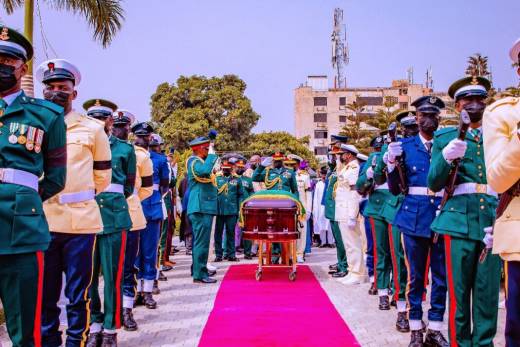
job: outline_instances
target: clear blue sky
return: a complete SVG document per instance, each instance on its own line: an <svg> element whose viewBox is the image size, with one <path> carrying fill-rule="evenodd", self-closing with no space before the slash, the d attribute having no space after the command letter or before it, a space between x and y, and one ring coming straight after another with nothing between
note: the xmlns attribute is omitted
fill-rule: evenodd
<svg viewBox="0 0 520 347"><path fill-rule="evenodd" d="M467 57L476 52L489 56L496 86L502 88L519 83L507 54L511 45L520 35L520 1L516 0L449 0L426 1L400 0L352 0L346 1L318 0L199 0L195 1L169 0L125 1L126 21L111 46L105 50L93 40L84 20L63 12L57 12L40 0L43 26L47 36L60 57L69 59L82 70L83 81L79 88L78 110L84 100L96 97L110 98L121 107L131 110L142 120L149 119L150 97L159 83L175 81L179 75L201 74L210 76L231 73L239 75L248 85L247 93L256 111L262 115L256 130L293 130L293 90L311 74L332 74L330 63L330 39L333 11L336 6L344 9L351 55L351 62L347 69L349 86L388 86L392 79L405 78L407 67L414 66L415 81L423 83L426 67L432 66L436 90L443 91L464 72ZM35 27L36 65L47 58L42 45L39 20L36 16ZM23 28L23 11L18 11L11 17L0 11L0 21L16 28Z"/></svg>

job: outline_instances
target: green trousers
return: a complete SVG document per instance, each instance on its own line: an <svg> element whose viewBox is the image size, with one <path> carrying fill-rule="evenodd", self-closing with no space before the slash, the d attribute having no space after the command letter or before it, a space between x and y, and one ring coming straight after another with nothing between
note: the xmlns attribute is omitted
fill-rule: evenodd
<svg viewBox="0 0 520 347"><path fill-rule="evenodd" d="M393 283L394 299L397 301L406 301L406 288L408 279L407 277L408 275L407 270L401 238L401 233L398 227L390 224L388 233L389 233L390 250L392 259Z"/></svg>
<svg viewBox="0 0 520 347"><path fill-rule="evenodd" d="M208 277L207 265L211 232L214 215L199 213L193 213L189 215L191 223L193 236L192 263L192 275L194 280L200 280Z"/></svg>
<svg viewBox="0 0 520 347"><path fill-rule="evenodd" d="M390 277L392 270L392 259L390 250L389 235L389 225L385 220L377 218L370 217L371 228L373 232L375 254L374 255L374 262L375 266L374 277L374 281L378 290L388 290L390 283Z"/></svg>
<svg viewBox="0 0 520 347"><path fill-rule="evenodd" d="M341 234L341 230L340 230L338 222L330 220L333 235L335 240L338 264L338 272L344 272L348 270L347 258L345 249Z"/></svg>
<svg viewBox="0 0 520 347"><path fill-rule="evenodd" d="M114 330L121 327L122 287L122 283L127 231L97 235L94 253L93 272L92 283L89 291L91 300L91 323L102 323L104 329L109 330ZM99 293L99 277L101 271L104 283L103 311L101 307L101 301Z"/></svg>
<svg viewBox="0 0 520 347"><path fill-rule="evenodd" d="M482 242L445 235L447 278L449 301L449 322L448 326L450 345L456 345L460 347L485 346L493 346L493 341L497 328L497 318L501 269L501 262L498 255L489 254L483 264L479 262L479 257L484 247Z"/></svg>
<svg viewBox="0 0 520 347"><path fill-rule="evenodd" d="M218 215L216 218L216 222L214 239L215 249L215 253L217 257L222 257L223 255L227 257L235 257L235 229L237 221L238 215ZM225 247L223 251L223 240L224 228L225 230Z"/></svg>
<svg viewBox="0 0 520 347"><path fill-rule="evenodd" d="M159 258L157 263L161 265L165 264L164 263L164 252L166 252L167 243L168 231L168 219L163 219L161 223L161 231L159 243L159 249L158 256Z"/></svg>
<svg viewBox="0 0 520 347"><path fill-rule="evenodd" d="M15 347L39 346L41 343L41 302L43 287L43 252L39 251L30 253L7 255L0 255L0 299L2 303L5 315L7 330L13 346Z"/></svg>

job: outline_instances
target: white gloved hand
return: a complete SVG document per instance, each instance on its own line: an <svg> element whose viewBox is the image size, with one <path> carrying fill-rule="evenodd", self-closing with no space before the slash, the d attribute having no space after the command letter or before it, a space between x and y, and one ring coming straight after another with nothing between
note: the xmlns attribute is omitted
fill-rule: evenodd
<svg viewBox="0 0 520 347"><path fill-rule="evenodd" d="M212 141L209 146L208 154L215 154L214 144Z"/></svg>
<svg viewBox="0 0 520 347"><path fill-rule="evenodd" d="M271 157L267 157L265 158L261 161L261 165L265 167L271 166L273 162L273 158Z"/></svg>
<svg viewBox="0 0 520 347"><path fill-rule="evenodd" d="M467 147L467 143L458 139L452 139L448 144L442 151L443 156L445 160L450 164L453 160L458 159L464 157Z"/></svg>
<svg viewBox="0 0 520 347"><path fill-rule="evenodd" d="M357 218L350 218L348 221L347 225L350 229L354 229L356 226L357 222Z"/></svg>
<svg viewBox="0 0 520 347"><path fill-rule="evenodd" d="M383 156L383 162L386 164L384 165L388 165L388 152L385 152Z"/></svg>
<svg viewBox="0 0 520 347"><path fill-rule="evenodd" d="M402 155L403 151L401 144L401 142L393 142L388 145L388 161L391 162L395 162L395 159L400 156Z"/></svg>
<svg viewBox="0 0 520 347"><path fill-rule="evenodd" d="M181 215L183 211L182 207L182 203L180 197L177 196L176 199L176 209L178 214Z"/></svg>
<svg viewBox="0 0 520 347"><path fill-rule="evenodd" d="M482 240L488 250L493 248L493 237L492 230L493 232L493 227L487 227L485 228L484 229L485 235L483 240Z"/></svg>
<svg viewBox="0 0 520 347"><path fill-rule="evenodd" d="M372 179L374 176L374 171L372 167L369 167L366 172L366 175L368 179Z"/></svg>

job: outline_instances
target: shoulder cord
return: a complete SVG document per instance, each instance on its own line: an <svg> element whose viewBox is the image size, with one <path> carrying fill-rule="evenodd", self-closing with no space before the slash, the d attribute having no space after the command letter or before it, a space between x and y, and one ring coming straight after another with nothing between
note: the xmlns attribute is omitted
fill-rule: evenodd
<svg viewBox="0 0 520 347"><path fill-rule="evenodd" d="M266 168L264 183L267 189L271 189L272 188L279 183L281 183L281 179L278 175L275 179L272 180L269 180L269 176L270 168Z"/></svg>
<svg viewBox="0 0 520 347"><path fill-rule="evenodd" d="M205 178L197 176L194 169L194 165L196 160L203 162L202 159L198 158L195 158L192 162L191 166L191 170L195 180L200 183L204 183L206 184L210 183L217 187L216 180L216 176L212 173L210 176L210 178Z"/></svg>

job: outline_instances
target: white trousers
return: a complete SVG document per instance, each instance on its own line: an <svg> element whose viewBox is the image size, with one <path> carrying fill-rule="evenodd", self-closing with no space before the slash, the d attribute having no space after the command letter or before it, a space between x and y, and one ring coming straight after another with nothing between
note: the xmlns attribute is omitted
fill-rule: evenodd
<svg viewBox="0 0 520 347"><path fill-rule="evenodd" d="M298 230L300 233L300 237L297 241L297 256L304 256L305 249L306 245L307 236L307 228L308 224L306 220L302 222L298 221Z"/></svg>
<svg viewBox="0 0 520 347"><path fill-rule="evenodd" d="M346 251L348 266L349 276L354 277L358 277L362 279L366 277L366 270L363 252L363 244L367 241L363 242L363 236L359 227L359 222L355 228L349 228L347 221L340 221L339 226Z"/></svg>

